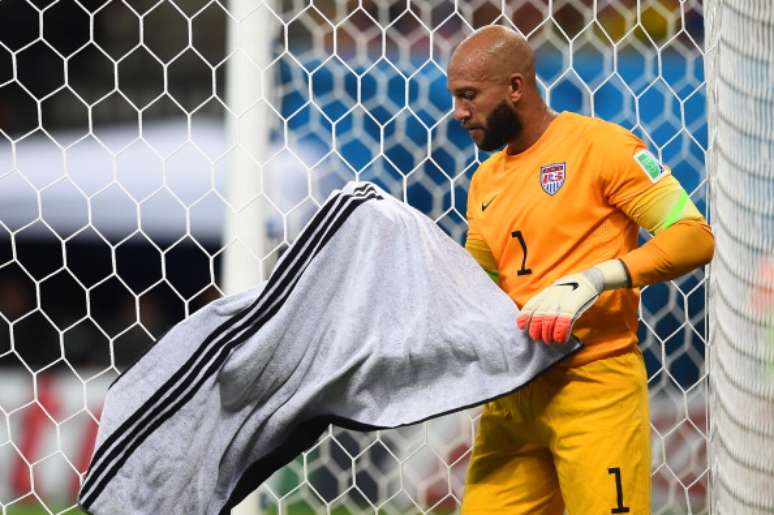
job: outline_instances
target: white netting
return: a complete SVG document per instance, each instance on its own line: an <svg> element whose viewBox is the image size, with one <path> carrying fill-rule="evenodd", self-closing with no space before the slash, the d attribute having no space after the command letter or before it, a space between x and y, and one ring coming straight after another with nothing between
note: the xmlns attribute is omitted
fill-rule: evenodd
<svg viewBox="0 0 774 515"><path fill-rule="evenodd" d="M704 153L707 145L702 44L704 29L700 0L536 0L463 2L288 0L256 4L248 19L231 19L228 5L210 0L1 0L0 7L0 456L0 501L5 513L55 512L72 506L79 475L86 467L105 385L169 327L221 293L225 250L239 253L267 271L331 189L350 179L371 180L427 213L459 241L464 235L465 192L474 169L483 157L451 118L451 99L445 88L444 66L454 45L474 28L491 23L509 24L526 34L537 52L539 82L552 108L596 115L633 129L672 170L701 209L705 209ZM267 512L450 512L458 506L477 412L471 411L405 430L366 435L331 429L312 450L281 471L260 488L260 503ZM643 290L640 336L649 371L652 404L654 511L662 513L704 512L707 508L705 324L703 272L697 271L681 279ZM255 209L266 217L266 236L260 247L223 236L227 214ZM226 81L258 76L252 102L229 100ZM260 179L255 186L230 194L226 180L236 162ZM271 46L260 50L249 46L255 16L260 16ZM262 152L255 156L256 117L265 133ZM229 26L237 26L236 42L240 50L231 54L226 35Z"/></svg>
<svg viewBox="0 0 774 515"><path fill-rule="evenodd" d="M774 158L774 5L766 0L741 2L714 0L708 4L708 24L712 29L706 43L711 131L711 149L708 170L711 178L712 216L718 248L712 266L710 301L713 323L711 327L712 396L711 465L714 483L712 506L717 513L771 513L774 509L774 317L774 180L771 168Z"/></svg>

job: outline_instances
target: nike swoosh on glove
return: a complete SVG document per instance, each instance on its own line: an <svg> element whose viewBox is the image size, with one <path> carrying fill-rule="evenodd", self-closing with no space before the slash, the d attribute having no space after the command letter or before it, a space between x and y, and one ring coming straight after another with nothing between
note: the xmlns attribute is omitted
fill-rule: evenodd
<svg viewBox="0 0 774 515"><path fill-rule="evenodd" d="M567 341L571 333L572 327L577 319L595 302L604 288L604 278L599 270L592 268L581 273L571 274L561 278L529 300L522 309L517 321L519 329L528 331L530 338L548 343L563 343Z"/></svg>

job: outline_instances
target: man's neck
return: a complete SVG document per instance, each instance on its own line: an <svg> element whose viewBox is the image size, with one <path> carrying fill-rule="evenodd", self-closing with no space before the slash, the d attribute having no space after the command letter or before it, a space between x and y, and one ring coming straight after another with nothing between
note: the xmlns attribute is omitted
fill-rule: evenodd
<svg viewBox="0 0 774 515"><path fill-rule="evenodd" d="M550 124L558 115L544 104L541 104L541 108L532 110L528 113L522 115L522 130L518 137L508 143L507 152L510 155L520 154L535 144L547 129Z"/></svg>

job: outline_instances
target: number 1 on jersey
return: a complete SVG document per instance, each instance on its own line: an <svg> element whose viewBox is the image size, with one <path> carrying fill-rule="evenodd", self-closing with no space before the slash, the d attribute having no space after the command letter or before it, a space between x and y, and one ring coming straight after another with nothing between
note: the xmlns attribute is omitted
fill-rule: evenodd
<svg viewBox="0 0 774 515"><path fill-rule="evenodd" d="M532 273L531 269L524 267L526 266L527 252L527 247L523 237L521 231L513 231L511 236L518 240L522 248L523 254L522 260L521 267L517 272L518 276L528 275Z"/></svg>

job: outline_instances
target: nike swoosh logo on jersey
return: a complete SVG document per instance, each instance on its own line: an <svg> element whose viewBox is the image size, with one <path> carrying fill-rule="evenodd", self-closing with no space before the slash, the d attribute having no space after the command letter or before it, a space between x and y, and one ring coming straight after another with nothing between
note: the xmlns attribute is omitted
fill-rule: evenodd
<svg viewBox="0 0 774 515"><path fill-rule="evenodd" d="M482 204L481 208L482 212L486 210L492 202L493 202L497 195L495 195L488 201L484 203L483 201Z"/></svg>
<svg viewBox="0 0 774 515"><path fill-rule="evenodd" d="M575 282L568 282L566 283L559 283L555 285L558 286L568 286L572 287L572 291L574 291L579 288L579 283Z"/></svg>

